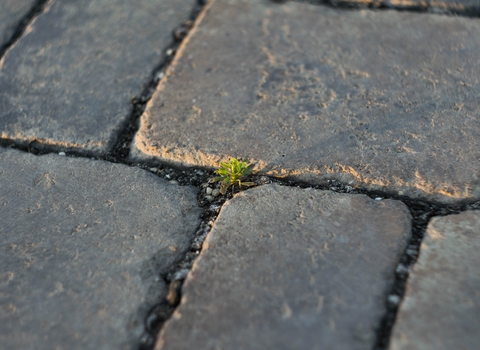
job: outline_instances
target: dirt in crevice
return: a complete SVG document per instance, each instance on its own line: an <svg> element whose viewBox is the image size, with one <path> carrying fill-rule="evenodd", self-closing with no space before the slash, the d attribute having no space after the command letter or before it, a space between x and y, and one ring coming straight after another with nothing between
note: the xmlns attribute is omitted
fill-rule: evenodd
<svg viewBox="0 0 480 350"><path fill-rule="evenodd" d="M412 228L411 237L406 249L403 254L395 272L394 282L386 301L386 313L383 317L377 331L376 341L373 350L387 350L389 345L392 331L400 305L405 293L408 277L413 266L416 262L420 252L420 247L429 221L432 217L439 216L444 216L460 212L466 208L448 206L443 207L430 203L408 199L400 200L408 207L412 217Z"/></svg>
<svg viewBox="0 0 480 350"><path fill-rule="evenodd" d="M203 242L206 236L210 231L219 213L221 206L216 204L210 204L205 207L201 217L202 221L198 227L192 240L190 248L183 258L179 261L167 272L161 276L168 285L168 291L165 299L151 308L146 317L144 326L145 330L143 335L140 340L139 350L149 350L153 349L158 335L163 325L170 317L180 303L182 286L187 275L190 271L196 258L200 254Z"/></svg>
<svg viewBox="0 0 480 350"><path fill-rule="evenodd" d="M1 61L10 48L19 40L26 30L28 26L32 23L32 21L44 11L47 4L50 0L38 0L32 7L26 15L19 21L15 30L10 38L7 42L0 46L0 61Z"/></svg>
<svg viewBox="0 0 480 350"><path fill-rule="evenodd" d="M200 13L205 3L203 0L198 0L197 3L191 11L189 18L172 31L172 40L165 50L161 62L153 69L149 83L144 88L140 94L132 99L132 111L121 132L118 136L113 150L104 157L107 160L114 162L129 163L128 158L131 144L134 137L139 128L140 118L145 110L147 104L152 97L160 81L164 76L166 70L171 63L179 46L190 30L193 26L196 19Z"/></svg>

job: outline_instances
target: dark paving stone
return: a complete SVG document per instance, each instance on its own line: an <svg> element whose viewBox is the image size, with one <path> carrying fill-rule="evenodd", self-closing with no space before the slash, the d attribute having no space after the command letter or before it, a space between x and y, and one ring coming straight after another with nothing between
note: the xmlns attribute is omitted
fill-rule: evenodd
<svg viewBox="0 0 480 350"><path fill-rule="evenodd" d="M405 297L402 303L393 332L390 349L395 350L405 349L420 350L447 350L451 349L474 350L480 347L480 275L479 269L480 263L480 212L476 211L432 219L427 229L425 238L422 244L419 259L413 269L409 278Z"/></svg>
<svg viewBox="0 0 480 350"><path fill-rule="evenodd" d="M375 340L375 330L385 312L386 298L392 284L395 269L410 235L410 215L407 208L399 201L375 201L363 195L345 195L322 191L268 185L241 193L223 207L211 233L207 237L201 254L186 280L182 302L162 331L155 349L371 349Z"/></svg>
<svg viewBox="0 0 480 350"><path fill-rule="evenodd" d="M0 349L134 349L139 343L146 311L166 296L166 285L160 274L166 271L189 247L191 239L199 222L199 210L196 206L195 189L170 184L142 170L103 162L54 156L37 157L15 151L0 150Z"/></svg>
<svg viewBox="0 0 480 350"><path fill-rule="evenodd" d="M36 2L35 0L2 0L0 3L0 48L10 39L14 32L18 24L24 16L28 13L31 8Z"/></svg>
<svg viewBox="0 0 480 350"><path fill-rule="evenodd" d="M156 158L169 163L216 167L219 161L231 156L242 157L256 163L258 169L276 176L288 176L317 183L332 179L376 189L445 202L480 199L480 122L478 117L480 84L478 72L480 47L480 22L472 19L391 11L346 11L300 3L274 4L269 2L216 0L213 4L175 62L142 118L141 128L135 139L132 156L136 159Z"/></svg>
<svg viewBox="0 0 480 350"><path fill-rule="evenodd" d="M165 48L171 42L173 29L187 19L196 1L192 0L142 0L138 1L116 0L88 0L81 2L70 0L58 1L54 0L44 13L37 17L24 36L6 55L0 67L0 136L23 144L34 140L61 149L71 149L101 153L111 149L120 129L125 125L132 108L131 99L142 92L144 86L149 83L153 69L160 63Z"/></svg>

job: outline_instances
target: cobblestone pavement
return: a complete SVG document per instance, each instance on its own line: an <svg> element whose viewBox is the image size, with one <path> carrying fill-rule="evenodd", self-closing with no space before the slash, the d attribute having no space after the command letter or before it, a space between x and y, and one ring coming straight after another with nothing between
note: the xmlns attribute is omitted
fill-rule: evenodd
<svg viewBox="0 0 480 350"><path fill-rule="evenodd" d="M0 2L0 325L0 349L376 349L473 349L480 349L480 279L478 250L480 243L480 0L312 0L306 1L236 0L7 0ZM253 164L254 173L244 178L251 186L232 186L225 192L212 179L219 163L234 157Z"/></svg>

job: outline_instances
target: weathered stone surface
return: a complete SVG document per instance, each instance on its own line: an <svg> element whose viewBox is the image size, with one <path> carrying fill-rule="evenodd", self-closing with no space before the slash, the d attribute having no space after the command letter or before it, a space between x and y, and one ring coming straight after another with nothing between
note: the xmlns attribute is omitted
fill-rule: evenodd
<svg viewBox="0 0 480 350"><path fill-rule="evenodd" d="M446 202L480 199L480 130L479 107L480 22L472 19L390 11L346 11L300 3L275 4L270 2L249 0L238 1L216 0L182 50L143 116L140 130L135 139L132 157L142 159L151 157L178 164L212 166L229 156L248 158L257 164L257 168L276 176L289 176L318 183L332 178L378 190L397 191L402 194Z"/></svg>
<svg viewBox="0 0 480 350"><path fill-rule="evenodd" d="M480 0L429 0L428 2L429 8L434 9L470 14L474 15L475 14L479 14L480 8Z"/></svg>
<svg viewBox="0 0 480 350"><path fill-rule="evenodd" d="M131 99L142 92L143 86L149 83L153 69L160 63L165 47L171 42L173 29L187 19L196 0L142 0L138 1L116 0L88 0L80 2L73 0L59 1L53 0L43 13L28 27L25 36L7 53L0 65L0 137L23 143L36 140L41 144L55 145L62 149L73 149L100 153L111 149L120 128L124 126L132 108Z"/></svg>
<svg viewBox="0 0 480 350"><path fill-rule="evenodd" d="M469 14L473 15L478 13L480 9L480 0L328 0L327 2L332 5L336 6L360 8L365 7L386 7L398 9L417 9L434 12L440 11Z"/></svg>
<svg viewBox="0 0 480 350"><path fill-rule="evenodd" d="M143 320L148 309L166 295L166 286L159 274L165 271L188 249L191 238L199 221L199 210L196 206L195 189L172 185L140 169L84 159L75 159L56 156L37 157L15 151L0 150L0 349L133 349L139 342L143 326Z"/></svg>
<svg viewBox="0 0 480 350"><path fill-rule="evenodd" d="M162 331L155 349L371 349L375 338L375 331L385 310L386 298L394 276L394 272L410 235L410 216L408 210L400 201L374 201L363 195L345 195L322 191L268 185L241 193L223 207L212 231L207 237L203 250L186 280L181 304Z"/></svg>
<svg viewBox="0 0 480 350"><path fill-rule="evenodd" d="M422 244L419 259L413 269L409 278L405 297L401 305L393 331L390 349L395 350L406 349L417 350L445 350L454 349L471 350L478 349L480 345L480 277L479 267L480 263L480 211L474 211L432 219L427 229L425 238Z"/></svg>
<svg viewBox="0 0 480 350"><path fill-rule="evenodd" d="M19 22L28 12L36 1L34 0L2 0L0 3L0 49L11 37L16 27Z"/></svg>

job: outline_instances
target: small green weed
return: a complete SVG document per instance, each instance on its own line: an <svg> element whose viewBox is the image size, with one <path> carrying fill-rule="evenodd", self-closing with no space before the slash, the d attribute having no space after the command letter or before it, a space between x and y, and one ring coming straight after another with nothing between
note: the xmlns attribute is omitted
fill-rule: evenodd
<svg viewBox="0 0 480 350"><path fill-rule="evenodd" d="M228 188L232 185L232 192L235 185L237 185L240 189L242 185L247 186L253 186L255 182L242 182L241 179L247 175L251 174L254 166L253 164L248 165L246 161L240 161L235 158L230 158L228 163L224 162L220 162L220 167L214 172L218 176L213 179L214 182L218 181L222 182L220 189L220 193L225 194Z"/></svg>

